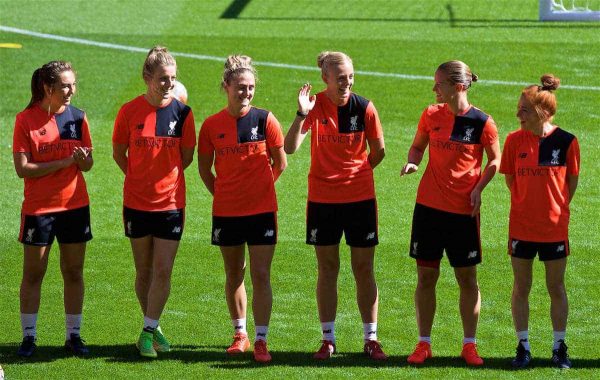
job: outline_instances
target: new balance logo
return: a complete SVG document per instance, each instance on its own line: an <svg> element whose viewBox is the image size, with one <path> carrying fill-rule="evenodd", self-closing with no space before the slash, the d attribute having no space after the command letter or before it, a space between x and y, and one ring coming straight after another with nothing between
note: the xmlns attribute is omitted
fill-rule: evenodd
<svg viewBox="0 0 600 380"><path fill-rule="evenodd" d="M132 234L132 222L130 221L129 220L126 224L127 234L130 235Z"/></svg>
<svg viewBox="0 0 600 380"><path fill-rule="evenodd" d="M268 231L267 229L264 235L266 237L273 237L274 235L274 230L270 229Z"/></svg>
<svg viewBox="0 0 600 380"><path fill-rule="evenodd" d="M144 124L139 124L135 127L139 130L143 130L144 126Z"/></svg>
<svg viewBox="0 0 600 380"><path fill-rule="evenodd" d="M169 129L167 133L170 137L171 136L175 135L175 127L177 123L177 121L171 121L169 124Z"/></svg>
<svg viewBox="0 0 600 380"><path fill-rule="evenodd" d="M551 164L554 165L558 165L559 163L559 159L560 149L557 149L552 151L552 157Z"/></svg>
<svg viewBox="0 0 600 380"><path fill-rule="evenodd" d="M262 337L266 337L266 334L262 333L258 333L255 335Z"/></svg>
<svg viewBox="0 0 600 380"><path fill-rule="evenodd" d="M372 232L368 233L368 234L366 238L366 240L373 240L375 237L375 232Z"/></svg>
<svg viewBox="0 0 600 380"><path fill-rule="evenodd" d="M358 117L358 115L351 117L350 120L351 125L350 126L350 131L357 131L358 129L357 121Z"/></svg>
<svg viewBox="0 0 600 380"><path fill-rule="evenodd" d="M474 132L474 128L467 128L465 131L465 136L463 138L464 141L471 141L473 130Z"/></svg>
<svg viewBox="0 0 600 380"><path fill-rule="evenodd" d="M324 125L327 125L328 124L328 120L326 119L324 119L320 122Z"/></svg>
<svg viewBox="0 0 600 380"><path fill-rule="evenodd" d="M518 240L512 240L511 244L512 248L513 253L516 249L519 242Z"/></svg>
<svg viewBox="0 0 600 380"><path fill-rule="evenodd" d="M217 135L217 139L224 139L225 137L225 135L226 134L222 133Z"/></svg>
<svg viewBox="0 0 600 380"><path fill-rule="evenodd" d="M236 330L240 330L244 327L241 325L237 325L233 328Z"/></svg>
<svg viewBox="0 0 600 380"><path fill-rule="evenodd" d="M27 235L25 241L28 242L32 242L33 238L33 234L35 230L36 229L32 228L27 230Z"/></svg>
<svg viewBox="0 0 600 380"><path fill-rule="evenodd" d="M477 253L479 252L476 251L470 251L468 254L467 258L469 259L473 259L477 257Z"/></svg>
<svg viewBox="0 0 600 380"><path fill-rule="evenodd" d="M321 332L325 334L329 334L333 331L330 329L326 329L328 330L324 330Z"/></svg>
<svg viewBox="0 0 600 380"><path fill-rule="evenodd" d="M25 330L34 330L35 328L35 326L28 326L23 329Z"/></svg>
<svg viewBox="0 0 600 380"><path fill-rule="evenodd" d="M564 245L559 245L557 248L556 252L564 252L565 250L565 245L563 244Z"/></svg>
<svg viewBox="0 0 600 380"><path fill-rule="evenodd" d="M43 128L39 130L39 135L44 136L46 133L47 132L45 128Z"/></svg>
<svg viewBox="0 0 600 380"><path fill-rule="evenodd" d="M519 158L521 159L525 159L527 157L527 153L525 152L523 152L519 154Z"/></svg>
<svg viewBox="0 0 600 380"><path fill-rule="evenodd" d="M86 233L86 235L90 233L90 226L86 226L84 233L85 235Z"/></svg>
<svg viewBox="0 0 600 380"><path fill-rule="evenodd" d="M317 229L312 229L310 233L311 236L310 237L309 241L313 243L316 243L317 241Z"/></svg>
<svg viewBox="0 0 600 380"><path fill-rule="evenodd" d="M417 256L418 246L418 242L414 242L413 244L412 253L413 256Z"/></svg>
<svg viewBox="0 0 600 380"><path fill-rule="evenodd" d="M215 242L219 242L220 240L219 233L220 235L221 230L220 228L213 230L213 241Z"/></svg>
<svg viewBox="0 0 600 380"><path fill-rule="evenodd" d="M251 133L250 140L258 140L258 126L251 128Z"/></svg>
<svg viewBox="0 0 600 380"><path fill-rule="evenodd" d="M172 233L177 233L177 234L181 233L181 227L179 226L177 226L173 228Z"/></svg>

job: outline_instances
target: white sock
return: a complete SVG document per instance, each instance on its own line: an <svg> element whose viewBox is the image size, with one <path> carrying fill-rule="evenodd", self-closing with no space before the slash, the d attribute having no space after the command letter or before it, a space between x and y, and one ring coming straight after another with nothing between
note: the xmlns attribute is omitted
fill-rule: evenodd
<svg viewBox="0 0 600 380"><path fill-rule="evenodd" d="M560 341L564 342L566 334L566 331L553 331L554 341L553 350L557 350L560 346Z"/></svg>
<svg viewBox="0 0 600 380"><path fill-rule="evenodd" d="M466 344L470 343L474 343L475 345L476 341L475 337L464 337L463 340L463 345Z"/></svg>
<svg viewBox="0 0 600 380"><path fill-rule="evenodd" d="M158 327L159 321L154 319L152 319L146 316L144 316L144 331L149 332L154 332L154 330Z"/></svg>
<svg viewBox="0 0 600 380"><path fill-rule="evenodd" d="M431 340L430 336L419 336L419 342L425 342L429 344L431 344Z"/></svg>
<svg viewBox="0 0 600 380"><path fill-rule="evenodd" d="M335 331L334 327L335 321L330 321L332 322L321 322L322 333L323 335L323 340L332 341L335 345Z"/></svg>
<svg viewBox="0 0 600 380"><path fill-rule="evenodd" d="M377 340L377 322L372 322L374 323L363 323L364 340L366 341Z"/></svg>
<svg viewBox="0 0 600 380"><path fill-rule="evenodd" d="M21 324L23 335L23 337L30 336L36 337L36 330L37 318L38 314L36 313L32 314L28 314L22 313L20 315L21 320Z"/></svg>
<svg viewBox="0 0 600 380"><path fill-rule="evenodd" d="M259 340L267 341L266 340L268 332L268 326L255 326L255 342Z"/></svg>
<svg viewBox="0 0 600 380"><path fill-rule="evenodd" d="M519 341L527 351L530 351L530 344L528 340L528 330L523 330L525 331L517 331L516 334Z"/></svg>
<svg viewBox="0 0 600 380"><path fill-rule="evenodd" d="M66 320L65 318L66 326L66 340L70 340L71 334L73 334L79 336L80 334L80 330L82 319L82 314L66 314Z"/></svg>
<svg viewBox="0 0 600 380"><path fill-rule="evenodd" d="M232 322L233 328L234 326L235 333L239 333L246 334L247 336L246 323L246 318L241 318L239 319L233 319Z"/></svg>

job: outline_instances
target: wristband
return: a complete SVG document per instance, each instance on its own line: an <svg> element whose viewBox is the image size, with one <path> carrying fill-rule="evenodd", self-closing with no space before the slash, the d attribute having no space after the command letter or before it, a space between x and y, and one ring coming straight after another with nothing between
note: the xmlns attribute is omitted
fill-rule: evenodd
<svg viewBox="0 0 600 380"><path fill-rule="evenodd" d="M302 112L298 110L296 113L297 116L305 118L306 116L307 118L308 113L302 113Z"/></svg>

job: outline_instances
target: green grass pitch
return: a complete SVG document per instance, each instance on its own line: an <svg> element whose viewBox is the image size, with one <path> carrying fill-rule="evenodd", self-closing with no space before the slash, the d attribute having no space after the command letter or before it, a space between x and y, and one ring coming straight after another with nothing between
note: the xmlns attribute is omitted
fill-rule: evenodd
<svg viewBox="0 0 600 380"><path fill-rule="evenodd" d="M357 72L354 91L373 100L383 122L387 156L375 173L380 215L380 244L377 250L376 272L380 293L379 336L391 360L377 365L362 357L362 331L347 247L342 245L337 326L339 355L327 363L315 363L310 356L318 346L320 333L315 301L316 265L313 249L303 243L309 144L289 158L289 167L278 182L280 238L272 271L274 301L269 343L274 359L269 366L254 365L250 353L231 360L223 353L232 336L223 290L224 276L219 250L209 245L211 199L199 180L195 161L187 171L187 224L174 269L171 297L160 322L176 349L154 361L140 360L133 344L141 327L141 317L133 289L134 269L129 243L121 231L122 176L111 157L111 133L117 110L126 101L146 90L140 74L145 53L0 30L0 43L20 43L21 49L0 48L0 177L2 181L0 239L0 362L8 379L55 378L258 378L357 377L432 378L553 378L597 378L600 373L599 261L600 157L600 51L600 23L541 23L537 21L538 0L359 0L145 1L50 1L0 0L0 25L59 36L146 49L160 43L177 52L196 56L177 55L179 79L187 86L198 129L204 118L220 110L227 102L219 87L223 60L200 59L199 55L223 58L232 53L245 53L260 62L301 66L297 68L257 65L260 80L253 104L273 111L286 131L295 114L297 89L306 81L323 88L316 68L316 55L323 50L342 50L353 58ZM435 359L423 368L408 367L405 360L417 341L413 296L416 281L415 264L407 255L412 210L420 174L399 178L422 109L435 100L429 79L439 63L452 59L464 59L481 79L470 91L470 101L495 117L503 144L506 133L517 128L516 105L523 83L536 83L542 73L551 72L562 78L556 123L579 137L582 156L580 184L572 206L571 249L566 279L571 307L567 337L574 368L564 374L548 366L552 337L543 267L536 261L532 293L530 329L534 369L519 374L509 370L516 342L510 311L512 275L506 249L509 195L499 174L483 193L482 220L483 263L478 270L483 303L477 343L487 364L480 370L467 369L459 358L462 332L458 310L458 290L450 267L444 259L438 290L438 308L432 335ZM28 104L31 75L35 68L52 59L69 59L77 70L79 87L73 104L87 111L94 143L95 167L86 176L91 202L94 239L88 246L85 270L86 294L82 334L93 353L86 359L73 358L63 353L64 323L61 280L55 246L44 283L38 326L39 351L34 359L22 361L14 355L21 339L18 298L22 266L22 246L17 240L23 184L14 171L11 151L14 116ZM377 75L372 73L406 74L410 77ZM253 325L249 307L250 334Z"/></svg>

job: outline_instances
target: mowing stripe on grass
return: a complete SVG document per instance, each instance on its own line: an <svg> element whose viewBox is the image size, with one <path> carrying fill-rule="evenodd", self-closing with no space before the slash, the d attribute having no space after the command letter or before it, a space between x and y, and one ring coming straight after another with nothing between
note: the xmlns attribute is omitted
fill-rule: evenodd
<svg viewBox="0 0 600 380"><path fill-rule="evenodd" d="M71 37L42 33L6 26L0 25L0 31L59 41L118 50L133 52L147 53L150 48L137 47L96 41ZM410 80L423 80L432 81L434 77L428 76L394 73L388 73L369 71L363 71L357 70L356 74L368 76L396 78ZM272 62L254 61L254 65L290 69L301 70L308 71L317 71L321 69L315 67ZM221 57L191 53L175 52L170 52L175 56L207 61L223 62L226 57ZM480 80L478 83L490 85L515 86L523 87L532 84L528 82L505 81L495 80ZM600 86L561 85L561 89L567 89L585 91L600 91Z"/></svg>

